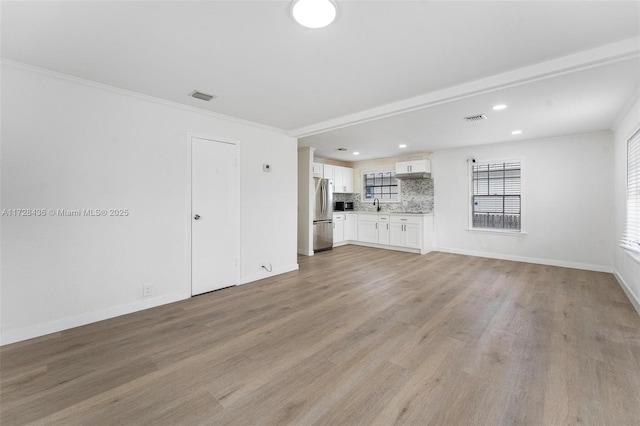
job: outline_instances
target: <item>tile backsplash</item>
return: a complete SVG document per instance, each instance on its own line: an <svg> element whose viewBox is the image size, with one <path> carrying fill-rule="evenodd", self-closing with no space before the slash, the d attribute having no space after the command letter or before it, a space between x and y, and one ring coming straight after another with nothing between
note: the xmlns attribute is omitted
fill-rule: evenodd
<svg viewBox="0 0 640 426"><path fill-rule="evenodd" d="M418 179L402 180L400 183L400 202L394 203L381 203L381 212L390 212L433 213L434 205L434 190L433 179ZM362 201L360 193L347 194L337 193L333 195L335 201L350 201L354 203L354 211L376 212L376 208L371 201Z"/></svg>

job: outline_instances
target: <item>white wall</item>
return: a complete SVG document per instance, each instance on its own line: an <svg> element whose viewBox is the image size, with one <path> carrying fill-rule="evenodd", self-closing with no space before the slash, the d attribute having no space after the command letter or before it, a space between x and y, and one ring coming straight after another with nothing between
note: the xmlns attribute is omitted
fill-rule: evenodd
<svg viewBox="0 0 640 426"><path fill-rule="evenodd" d="M624 229L626 217L627 161L627 140L640 126L640 99L636 98L636 100L630 109L619 119L614 132L615 147L614 152L614 198L615 230L613 235L614 265L614 271L618 280L640 314L640 260L633 257L619 245Z"/></svg>
<svg viewBox="0 0 640 426"><path fill-rule="evenodd" d="M445 251L605 271L611 271L613 264L612 225L613 185L613 140L611 132L489 145L436 152L431 156L435 193L436 246ZM523 219L525 235L511 235L468 231L470 197L467 159L473 157L482 160L502 159L520 156L523 160Z"/></svg>
<svg viewBox="0 0 640 426"><path fill-rule="evenodd" d="M2 250L1 325L3 344L16 341L188 297L191 285L187 281L188 197L187 190L187 145L189 132L238 141L240 145L241 191L241 283L270 275L259 267L265 261L272 263L275 273L296 269L296 213L289 207L297 203L297 141L276 131L110 88L16 65L2 63L2 208L89 209L129 208L129 217L2 217ZM154 284L154 296L142 299L143 283ZM262 173L262 163L272 164L272 173Z"/></svg>
<svg viewBox="0 0 640 426"><path fill-rule="evenodd" d="M298 152L298 203L297 207L298 217L298 232L297 237L298 253L303 255L310 256L314 255L313 248L313 213L314 193L315 189L313 185L312 171L312 167L314 159L314 148L301 148Z"/></svg>

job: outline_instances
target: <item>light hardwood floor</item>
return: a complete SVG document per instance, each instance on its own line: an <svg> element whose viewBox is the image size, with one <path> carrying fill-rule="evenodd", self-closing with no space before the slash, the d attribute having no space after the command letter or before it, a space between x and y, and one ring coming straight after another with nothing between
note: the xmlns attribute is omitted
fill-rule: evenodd
<svg viewBox="0 0 640 426"><path fill-rule="evenodd" d="M251 424L342 425L452 425L545 424L640 425L640 318L611 274L440 253L419 255L352 246L346 246L311 257L299 257L301 270L247 285L230 288L160 307L1 348L1 424L173 425L178 424L245 425Z"/></svg>

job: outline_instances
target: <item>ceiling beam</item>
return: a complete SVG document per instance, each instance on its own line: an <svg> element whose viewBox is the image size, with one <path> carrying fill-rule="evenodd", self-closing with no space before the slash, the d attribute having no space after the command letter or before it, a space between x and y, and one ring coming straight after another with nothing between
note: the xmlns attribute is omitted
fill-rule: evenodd
<svg viewBox="0 0 640 426"><path fill-rule="evenodd" d="M290 131L288 135L300 138L396 115L503 89L533 82L633 58L640 57L640 36L584 51L498 74L485 78L461 84L356 113L321 122Z"/></svg>

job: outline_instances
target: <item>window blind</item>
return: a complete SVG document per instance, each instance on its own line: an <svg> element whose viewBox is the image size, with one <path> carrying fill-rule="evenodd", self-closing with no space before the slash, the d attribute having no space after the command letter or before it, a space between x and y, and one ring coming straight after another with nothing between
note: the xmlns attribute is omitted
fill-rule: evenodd
<svg viewBox="0 0 640 426"><path fill-rule="evenodd" d="M521 230L521 162L496 162L490 163L473 164L472 169L472 228L489 229Z"/></svg>
<svg viewBox="0 0 640 426"><path fill-rule="evenodd" d="M621 243L623 247L629 250L640 253L640 128L627 140L627 213L625 229Z"/></svg>

